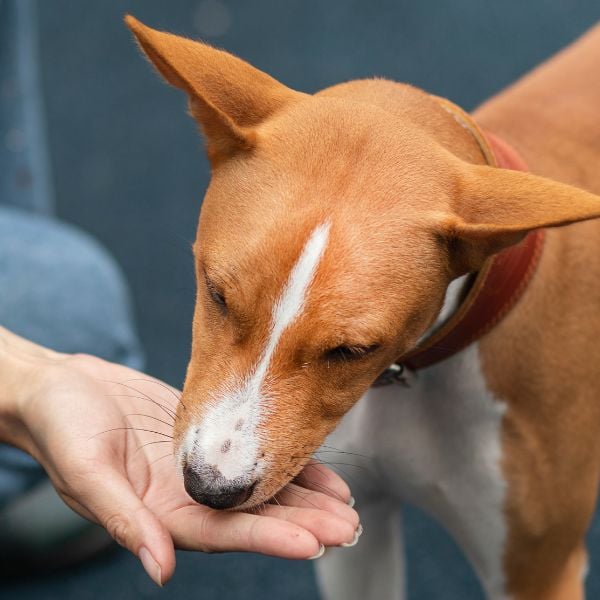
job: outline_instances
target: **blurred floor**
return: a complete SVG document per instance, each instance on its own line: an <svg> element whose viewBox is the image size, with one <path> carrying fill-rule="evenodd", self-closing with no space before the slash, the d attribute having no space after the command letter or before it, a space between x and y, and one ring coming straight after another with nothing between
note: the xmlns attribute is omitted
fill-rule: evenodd
<svg viewBox="0 0 600 600"><path fill-rule="evenodd" d="M376 75L409 82L471 108L574 39L600 17L598 0L551 2L544 0L508 0L502 3L460 0L454 2L379 0L288 0L284 2L216 0L167 2L156 0L81 2L55 0L39 3L43 79L59 215L95 234L111 249L129 276L133 289L141 334L149 356L149 372L179 386L187 363L194 290L190 245L209 172L193 122L186 116L184 96L162 84L138 53L122 23L122 15L129 11L152 26L202 38L236 53L295 88L309 92L346 79ZM197 598L204 600L317 599L310 565L251 556L212 556L180 554L176 578L163 590L153 587L134 558L122 551L68 573L40 579L1 584L0 598L62 599ZM410 600L466 600L482 598L472 574L444 532L411 509L406 516ZM588 598L600 598L600 524L594 526Z"/></svg>

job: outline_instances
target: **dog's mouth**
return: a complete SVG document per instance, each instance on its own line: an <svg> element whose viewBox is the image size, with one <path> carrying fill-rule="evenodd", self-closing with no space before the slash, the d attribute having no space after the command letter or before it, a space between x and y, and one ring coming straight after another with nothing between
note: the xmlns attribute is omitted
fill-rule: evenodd
<svg viewBox="0 0 600 600"><path fill-rule="evenodd" d="M273 501L290 483L294 481L309 459L305 458L290 469L261 469L257 467L256 472L230 479L225 478L215 466L188 462L184 460L182 466L184 487L188 495L197 503L218 510L251 510Z"/></svg>

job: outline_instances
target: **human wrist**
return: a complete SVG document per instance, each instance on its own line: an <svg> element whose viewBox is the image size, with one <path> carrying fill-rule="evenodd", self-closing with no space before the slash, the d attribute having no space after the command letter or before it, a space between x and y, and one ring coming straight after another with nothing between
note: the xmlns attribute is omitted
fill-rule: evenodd
<svg viewBox="0 0 600 600"><path fill-rule="evenodd" d="M0 327L0 441L15 445L16 439L15 435L21 428L18 407L18 382L21 376L21 370L18 359L12 351L11 346L10 333L5 329Z"/></svg>
<svg viewBox="0 0 600 600"><path fill-rule="evenodd" d="M48 364L48 359L52 357L54 353L15 335L0 325L0 441L20 448L29 451L27 427L23 417L24 408L39 386L40 374Z"/></svg>

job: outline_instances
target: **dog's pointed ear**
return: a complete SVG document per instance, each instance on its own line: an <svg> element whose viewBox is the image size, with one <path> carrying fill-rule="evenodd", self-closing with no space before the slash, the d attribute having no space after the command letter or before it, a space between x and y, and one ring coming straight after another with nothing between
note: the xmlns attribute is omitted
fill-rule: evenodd
<svg viewBox="0 0 600 600"><path fill-rule="evenodd" d="M256 141L255 127L289 103L305 95L288 88L268 75L235 56L202 43L147 27L132 16L127 15L124 20L135 36L142 50L166 80L172 85L185 91L189 95L191 112L201 125L206 138L208 155L213 163L230 156L240 150L252 149Z"/></svg>
<svg viewBox="0 0 600 600"><path fill-rule="evenodd" d="M439 218L438 228L446 239L452 241L454 250L452 259L455 273L476 270L488 256L520 241L529 232L534 229L559 226L600 217L600 197L573 186L523 172L484 166L462 166L451 201L450 210Z"/></svg>

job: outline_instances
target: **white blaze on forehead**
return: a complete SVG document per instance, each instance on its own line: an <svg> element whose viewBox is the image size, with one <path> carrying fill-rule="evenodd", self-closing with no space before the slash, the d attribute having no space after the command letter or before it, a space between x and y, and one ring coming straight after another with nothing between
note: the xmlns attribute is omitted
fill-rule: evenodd
<svg viewBox="0 0 600 600"><path fill-rule="evenodd" d="M191 425L182 445L181 452L189 464L204 463L217 467L225 479L234 479L252 471L257 463L260 444L257 429L269 408L262 390L272 357L284 331L297 319L304 309L309 289L328 243L330 228L330 221L326 221L313 230L290 274L272 310L270 334L256 366L249 376L236 383L227 385L213 400L198 426Z"/></svg>
<svg viewBox="0 0 600 600"><path fill-rule="evenodd" d="M301 314L304 306L308 289L313 279L318 265L325 250L329 235L330 225L328 221L314 229L299 258L292 270L284 288L272 311L271 333L268 342L261 359L252 377L252 381L256 387L256 393L260 390L272 356L284 330Z"/></svg>

